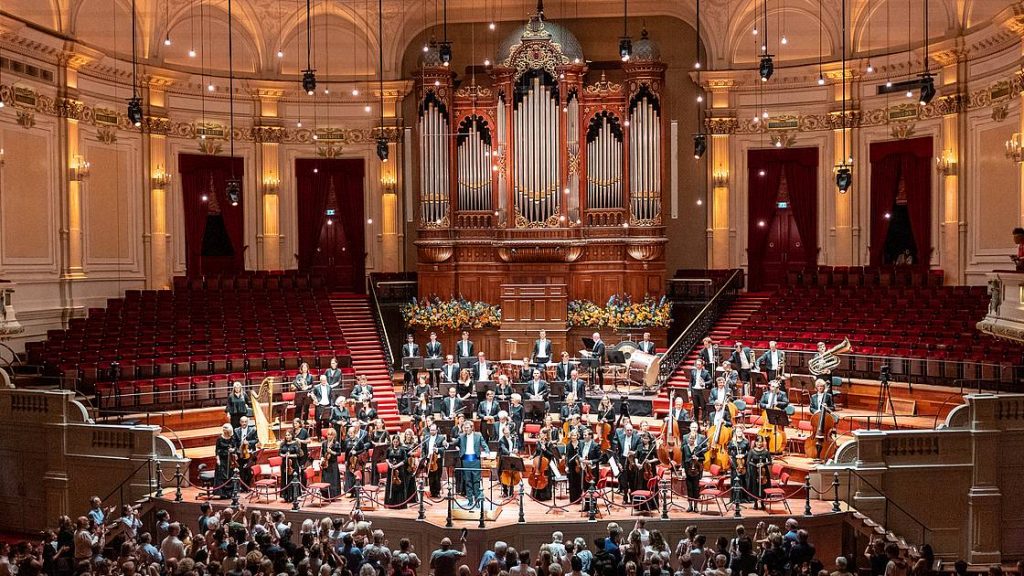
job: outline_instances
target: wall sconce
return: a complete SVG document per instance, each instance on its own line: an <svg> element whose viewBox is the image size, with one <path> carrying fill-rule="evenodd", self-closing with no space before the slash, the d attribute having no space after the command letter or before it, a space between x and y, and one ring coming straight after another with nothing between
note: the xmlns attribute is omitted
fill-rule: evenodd
<svg viewBox="0 0 1024 576"><path fill-rule="evenodd" d="M1021 163L1024 159L1024 149L1022 149L1022 140L1021 133L1014 133L1011 138L1005 142L1005 157L1016 163Z"/></svg>
<svg viewBox="0 0 1024 576"><path fill-rule="evenodd" d="M75 155L72 160L69 170L69 177L71 181L81 182L90 175L91 164L81 155Z"/></svg>
<svg viewBox="0 0 1024 576"><path fill-rule="evenodd" d="M720 188L727 187L728 183L729 175L728 171L721 169L715 169L712 176L713 186L716 188Z"/></svg>
<svg viewBox="0 0 1024 576"><path fill-rule="evenodd" d="M397 179L395 174L389 173L385 173L381 175L380 182L383 194L395 194L397 187Z"/></svg>
<svg viewBox="0 0 1024 576"><path fill-rule="evenodd" d="M280 179L277 177L272 175L264 177L263 182L263 191L265 195L276 195L279 191L280 183Z"/></svg>
<svg viewBox="0 0 1024 576"><path fill-rule="evenodd" d="M952 176L957 174L957 162L951 150L945 150L942 155L936 157L936 170L940 176Z"/></svg>
<svg viewBox="0 0 1024 576"><path fill-rule="evenodd" d="M154 190L164 190L169 186L172 180L172 175L163 169L162 165L158 165L157 169L151 178L151 185Z"/></svg>

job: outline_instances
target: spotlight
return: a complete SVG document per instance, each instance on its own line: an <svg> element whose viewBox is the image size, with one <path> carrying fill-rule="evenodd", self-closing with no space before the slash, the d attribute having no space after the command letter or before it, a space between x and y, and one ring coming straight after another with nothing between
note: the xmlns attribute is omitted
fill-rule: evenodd
<svg viewBox="0 0 1024 576"><path fill-rule="evenodd" d="M623 62L628 62L631 56L632 47L631 37L625 36L620 38L619 47L619 53L620 57Z"/></svg>
<svg viewBox="0 0 1024 576"><path fill-rule="evenodd" d="M694 67L695 69L699 69L701 68L701 64L700 61L698 61L694 63Z"/></svg>
<svg viewBox="0 0 1024 576"><path fill-rule="evenodd" d="M426 53L427 52L429 51L429 45L425 44L422 48L422 51Z"/></svg>
<svg viewBox="0 0 1024 576"><path fill-rule="evenodd" d="M771 54L766 54L761 57L759 68L759 73L761 80L765 82L769 80L773 74L774 70L774 63Z"/></svg>
<svg viewBox="0 0 1024 576"><path fill-rule="evenodd" d="M852 172L851 168L847 166L841 166L836 173L836 184L841 194L847 192L852 185L853 181Z"/></svg>
<svg viewBox="0 0 1024 576"><path fill-rule="evenodd" d="M920 103L922 105L928 105L936 95L936 90L933 77L929 72L921 75Z"/></svg>
<svg viewBox="0 0 1024 576"><path fill-rule="evenodd" d="M819 76L817 80L817 84L822 87L825 83L825 79L820 73Z"/></svg>
<svg viewBox="0 0 1024 576"><path fill-rule="evenodd" d="M485 66L489 67L491 64L491 62L489 58L488 58L484 60L484 66Z"/></svg>
<svg viewBox="0 0 1024 576"><path fill-rule="evenodd" d="M301 120L297 120L296 123L296 128L300 128L302 127L302 123Z"/></svg>
<svg viewBox="0 0 1024 576"><path fill-rule="evenodd" d="M702 133L694 134L693 140L694 148L694 159L700 159L704 155L707 149L707 144L706 135Z"/></svg>
<svg viewBox="0 0 1024 576"><path fill-rule="evenodd" d="M384 136L380 136L377 140L376 148L376 152L379 159L383 162L387 162L389 155L388 141Z"/></svg>
<svg viewBox="0 0 1024 576"><path fill-rule="evenodd" d="M452 59L452 48L450 42L441 42L438 50L441 62L446 66L448 66Z"/></svg>
<svg viewBox="0 0 1024 576"><path fill-rule="evenodd" d="M129 120L137 127L141 126L143 115L141 99L136 96L129 99L128 102L127 112Z"/></svg>
<svg viewBox="0 0 1024 576"><path fill-rule="evenodd" d="M164 46L171 46L172 44L172 42L168 35L164 40L163 42Z"/></svg>
<svg viewBox="0 0 1024 576"><path fill-rule="evenodd" d="M868 73L872 73L874 72L874 68L872 64L870 62L867 64L866 71Z"/></svg>
<svg viewBox="0 0 1024 576"><path fill-rule="evenodd" d="M190 49L188 52L188 56L191 58L195 58L197 54L195 50L194 49Z"/></svg>
<svg viewBox="0 0 1024 576"><path fill-rule="evenodd" d="M276 54L277 58L279 58L279 59L284 57L284 53L282 50L278 50Z"/></svg>
<svg viewBox="0 0 1024 576"><path fill-rule="evenodd" d="M703 102L703 98L702 94L698 94L697 98L696 96L696 100L698 103L702 103Z"/></svg>
<svg viewBox="0 0 1024 576"><path fill-rule="evenodd" d="M235 178L231 178L227 180L226 187L226 194L232 206L238 206L241 195L241 183L239 179Z"/></svg>
<svg viewBox="0 0 1024 576"><path fill-rule="evenodd" d="M787 45L788 44L788 40L786 36L784 34L779 42L783 45Z"/></svg>
<svg viewBox="0 0 1024 576"><path fill-rule="evenodd" d="M372 111L372 107L368 104L364 106L364 112L369 113Z"/></svg>
<svg viewBox="0 0 1024 576"><path fill-rule="evenodd" d="M308 95L313 95L315 91L317 83L316 81L315 70L311 69L306 69L303 71L302 88L306 91Z"/></svg>

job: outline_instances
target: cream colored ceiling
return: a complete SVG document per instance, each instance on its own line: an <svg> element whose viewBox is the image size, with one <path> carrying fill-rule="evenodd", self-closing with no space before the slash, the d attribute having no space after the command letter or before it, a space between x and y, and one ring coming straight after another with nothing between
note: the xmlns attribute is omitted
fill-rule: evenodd
<svg viewBox="0 0 1024 576"><path fill-rule="evenodd" d="M205 71L220 74L227 69L227 0L138 0L140 49L148 64L191 73ZM3 0L4 29L10 36L43 35L52 30L71 42L62 48L76 50L76 44L102 58L116 56L125 59L131 53L131 0ZM294 0L233 0L236 70L250 76L268 78L293 75L305 66L305 2ZM314 65L318 73L338 79L364 79L375 75L377 64L377 8L373 0L313 2ZM969 47L971 37L987 43L1015 41L1024 17L1024 0L930 0L929 34L934 49ZM848 49L853 57L905 51L908 43L917 50L923 41L923 0L849 0ZM756 59L756 41L751 32L755 10L762 11L763 0L702 0L702 36L714 69L749 67ZM819 41L819 0L768 0L769 46L783 64L817 61ZM386 0L384 19L385 77L394 78L402 74L396 69L413 36L435 23L435 2ZM525 19L535 3L516 0L449 0L449 20L456 22L503 22L495 33L482 24L478 41L484 46L488 34L498 34ZM621 1L583 0L576 2L548 0L548 18L622 16ZM642 16L670 15L692 23L695 19L695 0L672 1L630 1L630 11L636 29ZM822 47L825 61L837 59L840 42L840 0L822 0ZM619 34L619 29L609 30L609 41L614 42ZM780 30L785 30L787 45L779 45ZM194 47L199 56L190 59L187 52ZM164 46L165 35L171 38L171 46Z"/></svg>

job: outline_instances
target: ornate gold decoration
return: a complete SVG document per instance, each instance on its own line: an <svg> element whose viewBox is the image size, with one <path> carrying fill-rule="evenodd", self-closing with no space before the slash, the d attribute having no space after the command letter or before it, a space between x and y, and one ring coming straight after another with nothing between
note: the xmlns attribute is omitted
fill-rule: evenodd
<svg viewBox="0 0 1024 576"><path fill-rule="evenodd" d="M605 96L621 93L621 85L607 80L605 71L602 70L601 75L601 79L593 84L584 87L584 92L590 95Z"/></svg>
<svg viewBox="0 0 1024 576"><path fill-rule="evenodd" d="M34 113L21 110L17 110L17 123L21 126L27 129L35 126L35 117Z"/></svg>
<svg viewBox="0 0 1024 576"><path fill-rule="evenodd" d="M714 134L735 134L739 126L739 122L737 118L729 117L721 117L717 118L707 118L704 122L709 133Z"/></svg>
<svg viewBox="0 0 1024 576"><path fill-rule="evenodd" d="M165 117L153 116L148 115L143 117L142 131L154 134L168 134L171 129L171 123L169 119Z"/></svg>
<svg viewBox="0 0 1024 576"><path fill-rule="evenodd" d="M57 100L56 111L58 117L79 120L81 120L86 106L82 102L69 98L61 98Z"/></svg>
<svg viewBox="0 0 1024 576"><path fill-rule="evenodd" d="M97 130L97 138L102 144L111 145L116 143L118 138L116 129L109 126L100 126Z"/></svg>
<svg viewBox="0 0 1024 576"><path fill-rule="evenodd" d="M916 123L912 122L903 122L899 123L896 123L891 126L890 134L897 139L907 139L915 133L916 129Z"/></svg>
<svg viewBox="0 0 1024 576"><path fill-rule="evenodd" d="M336 142L329 142L322 145L317 145L316 150L317 156L324 158L341 158L344 148L342 145Z"/></svg>
<svg viewBox="0 0 1024 576"><path fill-rule="evenodd" d="M570 244L521 245L501 245L497 247L496 253L503 262L553 262L572 263L580 259L585 251L585 245L572 243Z"/></svg>
<svg viewBox="0 0 1024 576"><path fill-rule="evenodd" d="M642 244L628 244L626 250L628 255L635 260L643 262L649 262L661 258L664 254L664 243L644 243Z"/></svg>
<svg viewBox="0 0 1024 576"><path fill-rule="evenodd" d="M441 263L450 259L454 253L454 247L450 245L420 245L417 250L418 252L418 257L421 262L432 263Z"/></svg>
<svg viewBox="0 0 1024 576"><path fill-rule="evenodd" d="M459 88L456 92L456 97L467 98L490 98L493 94L492 90L486 87L482 87L476 84L471 84L465 87Z"/></svg>
<svg viewBox="0 0 1024 576"><path fill-rule="evenodd" d="M992 110L991 117L994 121L999 122L1003 122L1008 116L1008 106L1004 104L998 105L993 105Z"/></svg>
<svg viewBox="0 0 1024 576"><path fill-rule="evenodd" d="M206 154L213 155L219 154L222 151L223 143L209 138L199 139L199 143L198 146L200 151Z"/></svg>
<svg viewBox="0 0 1024 576"><path fill-rule="evenodd" d="M284 127L268 126L255 126L251 128L251 133L254 141L262 143L279 143L282 141L285 131Z"/></svg>
<svg viewBox="0 0 1024 576"><path fill-rule="evenodd" d="M769 138L774 147L783 147L787 148L796 144L796 136L788 131L781 131L770 134Z"/></svg>

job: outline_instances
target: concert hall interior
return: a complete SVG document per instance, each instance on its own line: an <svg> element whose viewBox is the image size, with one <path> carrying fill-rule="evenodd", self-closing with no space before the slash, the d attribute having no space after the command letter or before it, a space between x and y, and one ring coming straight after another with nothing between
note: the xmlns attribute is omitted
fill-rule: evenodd
<svg viewBox="0 0 1024 576"><path fill-rule="evenodd" d="M1024 93L1024 0L0 0L0 576L134 576L563 576L899 576L1024 573Z"/></svg>

